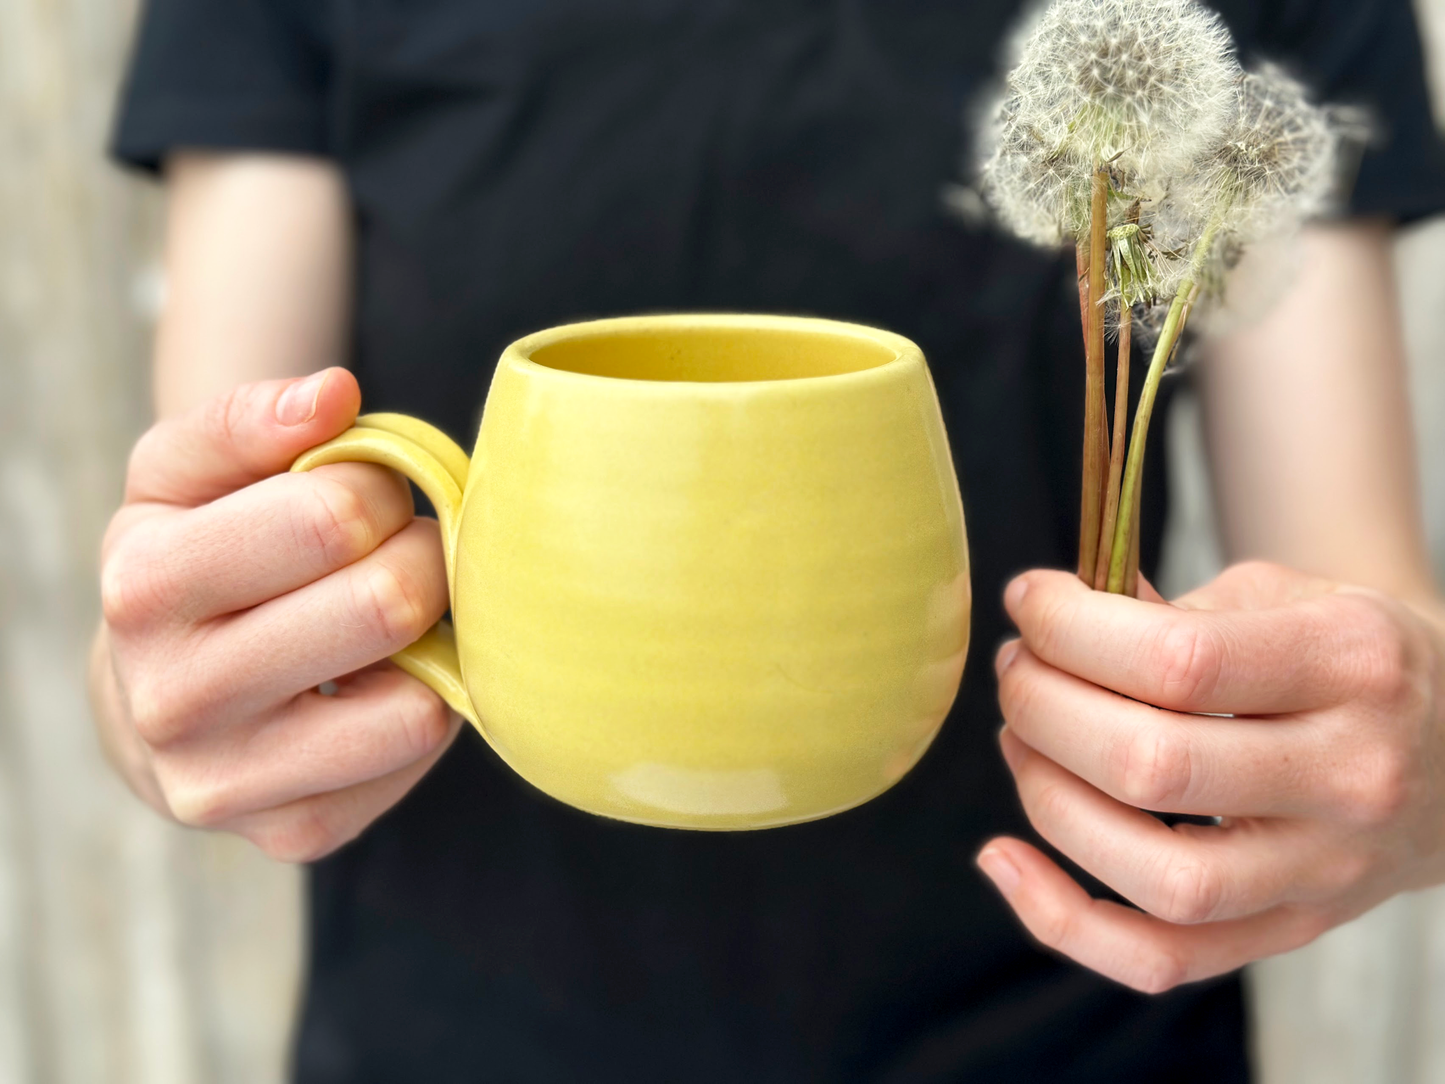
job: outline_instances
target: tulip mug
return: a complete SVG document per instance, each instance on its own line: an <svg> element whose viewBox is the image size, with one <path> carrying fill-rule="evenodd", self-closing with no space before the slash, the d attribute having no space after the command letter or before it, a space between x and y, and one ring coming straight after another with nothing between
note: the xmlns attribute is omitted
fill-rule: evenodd
<svg viewBox="0 0 1445 1084"><path fill-rule="evenodd" d="M669 315L600 320L541 331L508 346L495 370L472 457L432 426L400 414L363 415L354 428L300 456L293 471L349 460L382 464L404 473L429 497L440 519L454 628L443 622L393 660L443 696L519 774L549 795L591 813L648 825L727 830L770 827L825 817L865 802L897 782L923 755L956 696L968 643L970 588L961 499L933 384L919 347L892 333L828 320L752 315Z"/></svg>

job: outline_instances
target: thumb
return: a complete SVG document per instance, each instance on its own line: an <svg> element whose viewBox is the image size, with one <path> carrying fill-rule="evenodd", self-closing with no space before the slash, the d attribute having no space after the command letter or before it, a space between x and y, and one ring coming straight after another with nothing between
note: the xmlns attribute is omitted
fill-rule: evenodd
<svg viewBox="0 0 1445 1084"><path fill-rule="evenodd" d="M360 406L360 392L352 373L334 366L309 376L240 385L182 415L156 423L138 442L130 459L126 492L126 502L153 501L190 506L200 505L287 469L300 453L333 437L352 426Z"/></svg>

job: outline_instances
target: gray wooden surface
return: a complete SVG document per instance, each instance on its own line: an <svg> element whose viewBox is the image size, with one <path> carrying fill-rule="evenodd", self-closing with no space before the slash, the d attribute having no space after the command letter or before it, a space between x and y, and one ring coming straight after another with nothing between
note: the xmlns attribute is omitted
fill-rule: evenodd
<svg viewBox="0 0 1445 1084"><path fill-rule="evenodd" d="M0 0L0 1084L268 1084L282 1079L301 945L298 877L233 839L171 828L133 801L105 768L90 729L82 688L84 651L96 614L94 571L98 538L119 493L126 450L146 422L146 339L159 299L156 193L104 167L100 154L134 0ZM1445 893L1401 898L1303 952L1257 967L1252 974L1260 1058L1267 1084L1445 1084ZM1417 231L1400 244L1432 527L1442 570L1445 557L1445 224ZM1185 455L1170 574L1181 585L1208 576L1213 564L1206 490L1187 403L1172 433ZM1445 27L1445 0L1426 0L1427 23Z"/></svg>
<svg viewBox="0 0 1445 1084"><path fill-rule="evenodd" d="M95 571L98 538L119 496L126 451L146 421L146 344L156 301L157 194L103 166L100 156L132 5L86 0L0 0L0 1084L264 1084L279 1080L294 998L299 938L297 877L237 840L170 828L132 799L104 766L88 721L82 681L84 649L96 618Z"/></svg>

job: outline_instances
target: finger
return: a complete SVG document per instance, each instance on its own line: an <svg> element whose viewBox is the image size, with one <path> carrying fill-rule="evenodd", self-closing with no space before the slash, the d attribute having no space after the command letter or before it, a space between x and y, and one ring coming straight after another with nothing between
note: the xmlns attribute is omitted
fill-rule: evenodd
<svg viewBox="0 0 1445 1084"><path fill-rule="evenodd" d="M336 675L355 671L389 656L417 639L441 618L448 605L447 583L439 530L435 520L417 518L366 557L322 579L232 618L238 639L253 646L252 682L256 673L268 674L259 709L276 696L285 700ZM246 694L242 692L236 703L244 711Z"/></svg>
<svg viewBox="0 0 1445 1084"><path fill-rule="evenodd" d="M196 506L287 469L300 453L339 434L353 424L360 405L360 393L354 377L342 368L330 368L303 378L244 384L182 415L157 423L139 440L131 456L125 497L127 503L148 501Z"/></svg>
<svg viewBox="0 0 1445 1084"><path fill-rule="evenodd" d="M452 714L438 695L391 664L381 664L340 681L334 697L309 690L256 730L174 748L153 760L172 815L182 823L199 827L216 827L242 816L389 775L432 754L454 730Z"/></svg>
<svg viewBox="0 0 1445 1084"><path fill-rule="evenodd" d="M248 839L276 860L296 863L316 861L349 842L408 793L436 763L454 741L462 723L461 717L453 715L451 727L441 746L419 760L388 775L336 791L315 795L281 806L236 818L222 827Z"/></svg>
<svg viewBox="0 0 1445 1084"><path fill-rule="evenodd" d="M1331 757L1321 748L1326 732L1306 718L1286 717L1265 721L1169 712L1113 693L1042 662L1020 641L1012 641L999 651L999 700L1009 731L1028 746L1127 805L1158 812L1242 816L1306 816L1334 809L1315 791L1318 773L1311 770Z"/></svg>
<svg viewBox="0 0 1445 1084"><path fill-rule="evenodd" d="M1183 983L1198 981L1231 971L1255 960L1299 948L1318 937L1330 925L1326 917L1311 909L1283 906L1245 919L1194 926L1174 925L1111 901L1095 900L1036 848L1018 840L1002 838L989 842L977 860L1031 934L1045 946L1109 978L1145 993L1161 993Z"/></svg>
<svg viewBox="0 0 1445 1084"><path fill-rule="evenodd" d="M414 509L408 484L396 473L374 465L347 463L321 467L307 473L275 475L197 508L154 517L137 524L109 548L103 574L108 596L124 595L141 614L129 615L185 623L246 609L313 582L364 557L411 521ZM126 615L107 613L112 622L124 623Z"/></svg>
<svg viewBox="0 0 1445 1084"><path fill-rule="evenodd" d="M1334 595L1306 600L1284 607L1251 611L1185 610L1091 590L1067 572L1033 571L1016 578L1005 592L1005 603L1025 642L1043 661L1099 685L1158 706L1178 711L1248 714L1268 714L1307 710L1342 702L1358 692L1362 670L1352 661L1377 654L1368 641L1379 622L1362 624L1346 611L1345 595Z"/></svg>
<svg viewBox="0 0 1445 1084"><path fill-rule="evenodd" d="M1084 869L1146 911L1171 923L1190 924L1249 916L1290 899L1288 893L1301 889L1318 857L1304 842L1304 826L1291 821L1241 821L1229 828L1188 826L1175 830L1146 813L1112 799L1029 748L1005 729L1000 740L1027 816L1041 836Z"/></svg>
<svg viewBox="0 0 1445 1084"><path fill-rule="evenodd" d="M419 639L440 617L447 607L447 586L438 527L435 520L417 518L366 557L322 579L252 609L203 626L186 642L184 662L165 670L163 683L132 682L128 690L134 724L148 744L157 749L193 740L200 734L218 734L247 720L266 715L299 694L341 674L354 672L381 660Z"/></svg>

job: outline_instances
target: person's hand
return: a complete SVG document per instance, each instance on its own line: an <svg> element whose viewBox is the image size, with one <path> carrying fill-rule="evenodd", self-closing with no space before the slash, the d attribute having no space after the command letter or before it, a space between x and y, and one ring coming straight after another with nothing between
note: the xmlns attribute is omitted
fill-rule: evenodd
<svg viewBox="0 0 1445 1084"><path fill-rule="evenodd" d="M1376 592L1319 581L1271 564L1239 565L1172 606L1091 591L1072 574L1033 570L1010 583L1004 602L1022 637L1001 647L996 660L1005 726L999 738L1029 820L1051 845L1140 909L1092 898L1052 860L1026 842L1005 837L989 841L977 859L1027 928L1043 944L1137 990L1158 992L1297 947L1397 893L1445 881L1445 634L1436 620ZM1217 825L1168 825L1140 810L1220 817Z"/></svg>
<svg viewBox="0 0 1445 1084"><path fill-rule="evenodd" d="M92 657L92 694L104 744L123 775L146 801L182 823L237 832L280 860L312 861L352 838L416 784L456 734L460 722L431 691L382 659L418 638L447 608L447 587L436 521L414 518L409 488L400 477L374 465L338 464L299 474L284 473L298 453L345 430L355 419L360 395L351 373L332 368L307 378L245 385L185 415L159 423L142 437L131 456L124 505L111 522L103 544L101 586L104 623ZM336 695L322 695L316 687L333 679Z"/></svg>

